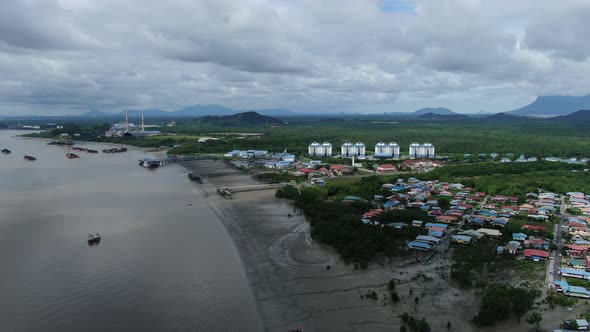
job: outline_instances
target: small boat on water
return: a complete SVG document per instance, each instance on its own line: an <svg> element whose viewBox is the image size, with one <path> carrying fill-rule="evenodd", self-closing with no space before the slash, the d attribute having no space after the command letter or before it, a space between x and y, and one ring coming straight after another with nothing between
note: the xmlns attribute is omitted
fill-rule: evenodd
<svg viewBox="0 0 590 332"><path fill-rule="evenodd" d="M115 153L126 152L127 150L127 148L123 147L118 147L120 148L103 149L103 153Z"/></svg>
<svg viewBox="0 0 590 332"><path fill-rule="evenodd" d="M74 159L79 158L79 156L73 153L67 153L66 156L68 159Z"/></svg>
<svg viewBox="0 0 590 332"><path fill-rule="evenodd" d="M11 152L11 150L4 148L6 149L2 149L1 152L4 154L10 154Z"/></svg>
<svg viewBox="0 0 590 332"><path fill-rule="evenodd" d="M86 149L81 147L74 147L76 146L72 147L73 150L78 151L86 151Z"/></svg>
<svg viewBox="0 0 590 332"><path fill-rule="evenodd" d="M100 242L101 238L101 237L97 232L95 235L91 234L88 235L88 243L89 245L98 244Z"/></svg>
<svg viewBox="0 0 590 332"><path fill-rule="evenodd" d="M99 153L97 152L99 151L90 149L86 149L84 150L88 153Z"/></svg>
<svg viewBox="0 0 590 332"><path fill-rule="evenodd" d="M68 146L76 144L72 141L68 140L64 141L53 141L46 144L51 145L66 145Z"/></svg>
<svg viewBox="0 0 590 332"><path fill-rule="evenodd" d="M25 154L24 159L31 161L37 160L36 159L36 158L32 156L26 155Z"/></svg>

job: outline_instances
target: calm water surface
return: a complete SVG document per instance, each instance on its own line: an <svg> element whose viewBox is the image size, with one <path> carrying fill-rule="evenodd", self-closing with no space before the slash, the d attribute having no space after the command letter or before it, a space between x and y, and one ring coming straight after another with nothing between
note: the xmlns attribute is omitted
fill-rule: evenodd
<svg viewBox="0 0 590 332"><path fill-rule="evenodd" d="M225 230L186 177L186 171L178 165L166 166L153 171L137 166L137 158L158 155L133 148L127 153L112 154L76 152L82 158L70 160L65 157L66 147L45 145L47 141L15 137L23 131L0 131L0 147L12 150L11 155L0 155L0 331L223 331L232 330L255 331L260 329L255 304L236 250ZM88 247L86 234L99 232L103 239L99 245ZM107 145L88 143L79 145L101 150ZM37 161L27 161L22 158L26 154L37 157Z"/></svg>

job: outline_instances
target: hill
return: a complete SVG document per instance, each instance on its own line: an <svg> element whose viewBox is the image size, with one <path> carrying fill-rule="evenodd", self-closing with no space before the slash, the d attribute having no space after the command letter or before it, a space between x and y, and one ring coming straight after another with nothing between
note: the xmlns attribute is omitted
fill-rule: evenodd
<svg viewBox="0 0 590 332"><path fill-rule="evenodd" d="M469 116L455 113L451 114L440 114L430 113L426 113L418 116L416 117L420 119L431 120L462 120L471 118Z"/></svg>
<svg viewBox="0 0 590 332"><path fill-rule="evenodd" d="M440 108L423 108L410 113L416 116L418 116L431 113L431 114L442 115L446 115L459 114L447 108L438 107Z"/></svg>
<svg viewBox="0 0 590 332"><path fill-rule="evenodd" d="M572 122L589 123L590 121L590 110L581 110L565 115L549 118L546 120L551 121L565 121Z"/></svg>
<svg viewBox="0 0 590 332"><path fill-rule="evenodd" d="M523 117L506 113L500 112L501 113L496 113L485 118L489 120L506 121L511 121L516 120L523 119Z"/></svg>
<svg viewBox="0 0 590 332"><path fill-rule="evenodd" d="M506 113L513 115L530 116L549 117L569 114L581 109L590 109L590 95L586 96L577 97L571 96L539 96L530 104L521 108Z"/></svg>
<svg viewBox="0 0 590 332"><path fill-rule="evenodd" d="M196 119L201 123L199 124L216 126L231 127L256 126L263 125L282 125L286 123L279 119L273 117L262 115L256 112L250 111L232 115L216 116L206 116Z"/></svg>

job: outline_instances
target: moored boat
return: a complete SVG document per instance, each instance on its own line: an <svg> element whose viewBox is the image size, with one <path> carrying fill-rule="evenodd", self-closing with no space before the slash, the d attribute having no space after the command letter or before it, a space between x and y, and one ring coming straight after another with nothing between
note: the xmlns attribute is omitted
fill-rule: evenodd
<svg viewBox="0 0 590 332"><path fill-rule="evenodd" d="M101 237L97 232L95 235L91 234L88 235L88 244L90 245L94 244L98 244L100 242L101 238Z"/></svg>
<svg viewBox="0 0 590 332"><path fill-rule="evenodd" d="M73 153L67 153L66 156L68 159L74 159L79 158L79 156Z"/></svg>
<svg viewBox="0 0 590 332"><path fill-rule="evenodd" d="M76 144L72 141L68 140L64 141L53 141L46 144L50 145L72 145Z"/></svg>
<svg viewBox="0 0 590 332"><path fill-rule="evenodd" d="M5 148L6 149L2 149L1 152L4 154L9 154L12 152L10 150Z"/></svg>
<svg viewBox="0 0 590 332"><path fill-rule="evenodd" d="M123 147L118 147L120 148L103 149L103 153L115 153L126 152L127 150L127 148Z"/></svg>
<svg viewBox="0 0 590 332"><path fill-rule="evenodd" d="M72 147L73 150L78 151L86 151L86 149L81 147L74 147L76 146Z"/></svg>
<svg viewBox="0 0 590 332"><path fill-rule="evenodd" d="M36 160L36 158L32 156L26 155L25 154L24 159L32 161Z"/></svg>
<svg viewBox="0 0 590 332"><path fill-rule="evenodd" d="M88 149L84 150L88 153L98 153L98 151L96 150Z"/></svg>

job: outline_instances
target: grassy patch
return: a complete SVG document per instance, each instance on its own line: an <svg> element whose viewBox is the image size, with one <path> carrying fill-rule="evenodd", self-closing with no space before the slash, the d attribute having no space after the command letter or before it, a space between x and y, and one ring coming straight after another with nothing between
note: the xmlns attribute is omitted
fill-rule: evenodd
<svg viewBox="0 0 590 332"><path fill-rule="evenodd" d="M540 281L544 280L546 272L546 262L537 262L530 260L518 260L514 262L514 268L517 273L524 279L531 281Z"/></svg>
<svg viewBox="0 0 590 332"><path fill-rule="evenodd" d="M566 278L566 279L569 285L572 286L577 286L586 288L590 288L590 281L583 280L575 278L567 277Z"/></svg>

